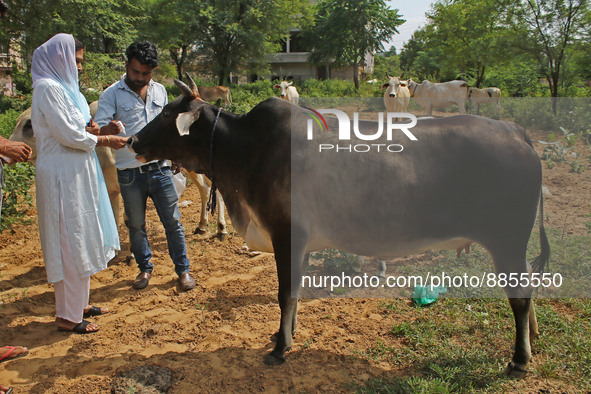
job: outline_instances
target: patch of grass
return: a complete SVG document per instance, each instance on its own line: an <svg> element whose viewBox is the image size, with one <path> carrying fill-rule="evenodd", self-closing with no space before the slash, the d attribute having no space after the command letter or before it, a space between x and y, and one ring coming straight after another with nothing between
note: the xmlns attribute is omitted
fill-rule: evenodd
<svg viewBox="0 0 591 394"><path fill-rule="evenodd" d="M503 299L445 299L429 308L414 308L415 320L394 323L390 332L391 340L400 342L400 346L385 345L385 340L379 339L375 346L355 353L370 361L387 361L396 365L401 365L414 372L402 378L370 380L354 388L359 392L401 393L436 392L470 392L482 390L496 392L516 389L516 381L506 378L502 373L512 353L515 334L512 313L507 301ZM591 357L588 350L591 346L589 314L591 310L591 300L587 299L536 300L536 308L541 335L532 345L533 359L529 369L530 377L577 382L576 387L584 391L591 389Z"/></svg>
<svg viewBox="0 0 591 394"><path fill-rule="evenodd" d="M385 394L394 393L448 393L454 390L455 386L451 387L445 382L438 379L428 379L421 377L412 377L408 378L405 378L388 381L380 379L376 379L369 381L366 385L357 387L357 393L383 393Z"/></svg>
<svg viewBox="0 0 591 394"><path fill-rule="evenodd" d="M354 350L353 353L356 354L362 358L375 361L379 361L386 360L391 361L396 351L395 349L391 347L386 345L382 340L378 339L376 345L367 349L359 351L360 350Z"/></svg>

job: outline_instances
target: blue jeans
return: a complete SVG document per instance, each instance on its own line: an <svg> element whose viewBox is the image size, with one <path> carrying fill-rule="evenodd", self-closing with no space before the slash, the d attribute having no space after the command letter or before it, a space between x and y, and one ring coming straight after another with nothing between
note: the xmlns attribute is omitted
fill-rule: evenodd
<svg viewBox="0 0 591 394"><path fill-rule="evenodd" d="M140 271L151 273L153 269L153 265L150 261L152 254L147 236L145 224L146 203L149 196L152 200L160 219L165 229L169 253L175 267L175 272L179 275L190 271L190 263L187 257L184 230L180 221L180 214L178 206L178 198L173 182L173 176L170 167L160 167L144 173L138 168L118 170L118 179L124 204L125 213L127 217L126 224L129 230L131 251L134 255Z"/></svg>

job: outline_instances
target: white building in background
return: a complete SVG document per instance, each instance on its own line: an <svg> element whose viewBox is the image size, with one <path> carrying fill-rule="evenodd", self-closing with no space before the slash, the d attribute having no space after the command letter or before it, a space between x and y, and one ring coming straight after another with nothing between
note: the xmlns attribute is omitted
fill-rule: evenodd
<svg viewBox="0 0 591 394"><path fill-rule="evenodd" d="M307 61L310 51L304 45L299 37L300 29L292 29L286 41L282 43L282 48L280 52L268 56L267 60L270 66L270 73L262 75L249 74L247 78L247 82L252 82L258 79L262 78L274 80L285 80L327 79L332 78L347 80L352 80L353 76L353 70L352 66L336 69L330 65L316 66L310 65ZM374 55L367 52L365 62L367 64L359 69L360 77L373 72L374 60Z"/></svg>

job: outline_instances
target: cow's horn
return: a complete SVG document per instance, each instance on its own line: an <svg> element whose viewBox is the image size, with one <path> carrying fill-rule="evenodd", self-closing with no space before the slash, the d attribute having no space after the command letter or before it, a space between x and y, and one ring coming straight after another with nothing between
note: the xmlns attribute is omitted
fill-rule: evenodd
<svg viewBox="0 0 591 394"><path fill-rule="evenodd" d="M386 73L387 78L390 79L393 77L388 74L390 73Z"/></svg>
<svg viewBox="0 0 591 394"><path fill-rule="evenodd" d="M175 84L179 89L183 95L183 96L188 97L195 97L195 95L191 88L190 89L188 85L183 82L179 80L175 79L174 82Z"/></svg>
<svg viewBox="0 0 591 394"><path fill-rule="evenodd" d="M198 89L197 86L194 81L191 77L187 72L185 72L185 76L187 79L189 88L193 91L193 92L198 93Z"/></svg>

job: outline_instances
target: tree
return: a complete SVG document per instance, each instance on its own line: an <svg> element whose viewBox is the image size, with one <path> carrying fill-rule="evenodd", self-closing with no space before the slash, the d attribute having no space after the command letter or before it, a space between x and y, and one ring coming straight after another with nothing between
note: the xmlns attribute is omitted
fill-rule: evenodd
<svg viewBox="0 0 591 394"><path fill-rule="evenodd" d="M287 37L288 29L300 26L308 20L310 4L308 0L201 0L196 15L197 31L198 35L197 40L201 63L217 76L218 84L223 86L229 82L231 73L246 65L253 70L260 70L268 67L267 55L276 51L279 46L279 42Z"/></svg>
<svg viewBox="0 0 591 394"><path fill-rule="evenodd" d="M0 39L20 48L24 59L30 59L34 49L57 33L67 32L72 34L84 42L88 51L104 53L115 53L125 48L133 39L137 32L135 26L141 18L143 1L139 0L39 0L13 0L10 5L8 16L1 21Z"/></svg>
<svg viewBox="0 0 591 394"><path fill-rule="evenodd" d="M310 63L319 65L332 63L335 67L353 66L353 78L357 91L359 87L359 67L365 64L365 57L367 53L373 53L383 51L383 43L391 39L394 34L398 33L397 27L406 21L400 18L397 9L390 9L383 0L320 0L317 6L316 25L304 34L305 40L313 46L309 59Z"/></svg>
<svg viewBox="0 0 591 394"><path fill-rule="evenodd" d="M434 26L428 25L418 29L413 33L411 37L404 45L400 55L400 64L406 75L422 80L427 79L435 81L440 81L442 74L446 73L446 69L442 69L444 61L443 52L434 37L432 31ZM457 74L456 70L452 70L452 74Z"/></svg>
<svg viewBox="0 0 591 394"><path fill-rule="evenodd" d="M148 39L157 44L159 48L168 51L172 60L175 64L178 79L183 81L183 67L185 63L196 56L194 49L198 42L199 32L199 26L197 21L198 11L201 2L198 0L152 0L147 6L149 15L141 29L141 37Z"/></svg>
<svg viewBox="0 0 591 394"><path fill-rule="evenodd" d="M394 76L400 76L402 72L400 65L400 57L396 53L395 47L392 47L390 50L380 55L375 57L374 61L375 61L374 65L373 76L379 80L385 79L387 74Z"/></svg>
<svg viewBox="0 0 591 394"><path fill-rule="evenodd" d="M519 2L513 10L511 22L519 39L514 43L517 47L532 54L537 60L541 71L548 81L551 97L558 97L559 82L561 78L567 50L582 37L588 28L589 16L589 5L587 0L524 0ZM557 100L553 99L553 112L556 113Z"/></svg>
<svg viewBox="0 0 591 394"><path fill-rule="evenodd" d="M443 0L432 5L432 10L426 14L432 27L433 37L440 49L445 55L442 59L448 69L457 69L475 79L475 86L479 88L484 79L486 68L503 58L502 53L504 49L499 41L504 27L503 22L506 10L510 0Z"/></svg>

